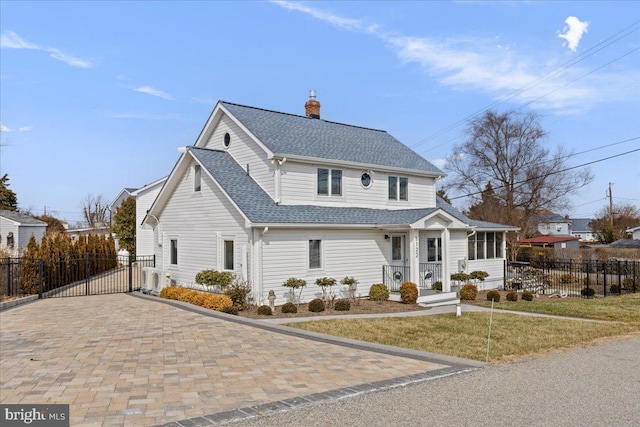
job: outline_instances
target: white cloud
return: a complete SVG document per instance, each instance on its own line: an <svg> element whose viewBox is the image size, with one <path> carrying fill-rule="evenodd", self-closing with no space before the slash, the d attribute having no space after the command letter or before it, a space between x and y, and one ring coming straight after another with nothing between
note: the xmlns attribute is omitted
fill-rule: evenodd
<svg viewBox="0 0 640 427"><path fill-rule="evenodd" d="M636 70L607 74L601 71L596 75L590 75L588 84L579 80L592 71L574 66L554 75L550 78L544 78L559 61L545 52L536 52L531 50L521 53L513 46L495 38L446 38L412 37L384 30L378 25L365 25L362 21L344 18L303 5L286 1L272 1L276 4L287 9L302 12L320 20L350 31L370 34L385 42L405 64L418 64L426 75L431 76L441 84L451 87L455 90L471 90L486 93L498 102L505 101L529 105L533 108L550 110L557 114L576 114L588 109L595 103L629 97L629 91L623 86L640 78L640 73ZM570 16L566 22L570 27L565 36L571 47L575 47L589 24Z"/></svg>
<svg viewBox="0 0 640 427"><path fill-rule="evenodd" d="M12 130L6 126L0 123L0 131L3 132L9 132Z"/></svg>
<svg viewBox="0 0 640 427"><path fill-rule="evenodd" d="M431 162L437 167L442 170L444 170L446 166L447 162L447 160L445 159L436 159Z"/></svg>
<svg viewBox="0 0 640 427"><path fill-rule="evenodd" d="M90 68L95 65L93 61L76 57L64 52L57 48L40 45L29 42L24 39L16 33L12 31L7 31L0 36L0 48L13 49L27 49L41 51L49 53L52 58L63 62L71 66L83 68Z"/></svg>
<svg viewBox="0 0 640 427"><path fill-rule="evenodd" d="M133 90L138 92L147 94L152 96L159 97L164 99L171 100L172 98L171 96L164 92L156 89L150 86L140 86L142 87L134 88Z"/></svg>
<svg viewBox="0 0 640 427"><path fill-rule="evenodd" d="M23 126L18 129L20 132L24 132L29 131L33 128L30 126Z"/></svg>
<svg viewBox="0 0 640 427"><path fill-rule="evenodd" d="M589 23L580 21L577 17L573 16L569 16L564 22L567 24L564 28L565 33L560 34L557 36L566 40L566 43L563 43L563 45L568 47L571 51L575 52L582 37L585 32L586 34Z"/></svg>

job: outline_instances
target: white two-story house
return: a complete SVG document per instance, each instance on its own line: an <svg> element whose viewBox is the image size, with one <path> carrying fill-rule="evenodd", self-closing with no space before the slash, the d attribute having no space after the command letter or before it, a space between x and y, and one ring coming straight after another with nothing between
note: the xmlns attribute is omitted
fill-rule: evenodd
<svg viewBox="0 0 640 427"><path fill-rule="evenodd" d="M143 221L154 230L155 265L179 284L192 284L198 271L209 269L231 272L251 283L255 303L265 303L270 290L275 290L278 305L288 301L289 290L281 285L290 277L306 279L307 284L301 299L308 301L319 296L322 290L314 284L316 278L354 276L359 282L356 294L366 296L372 283L384 283L395 293L403 281L412 281L421 288L420 302L456 299L449 278L454 272L484 270L490 274L487 282L502 284L505 253L505 233L516 228L471 220L436 196L436 181L445 175L442 171L384 131L343 124L320 119L320 103L312 97L305 105L306 116L278 112L220 101L215 107L194 145L182 148L180 157ZM435 282L443 282L443 291L439 293L429 291ZM338 293L345 290L337 286Z"/></svg>

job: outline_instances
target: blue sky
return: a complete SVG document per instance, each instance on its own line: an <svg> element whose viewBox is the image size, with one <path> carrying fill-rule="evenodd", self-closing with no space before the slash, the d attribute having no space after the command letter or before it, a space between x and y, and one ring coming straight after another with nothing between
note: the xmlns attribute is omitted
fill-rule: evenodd
<svg viewBox="0 0 640 427"><path fill-rule="evenodd" d="M140 187L169 173L179 155L176 147L193 144L218 99L301 115L310 89L317 90L323 119L386 130L426 158L441 165L454 144L462 141L465 120L487 107L537 112L548 134L548 148L560 145L577 154L567 160L571 167L640 149L640 1L532 2L150 2L21 2L3 0L0 4L0 174L8 173L20 207L41 214L43 209L72 222L81 219L81 201L90 193L112 200L123 187ZM614 201L640 205L640 151L590 165L596 180L573 199L572 209L561 213L585 218L609 203L604 192L612 181Z"/></svg>

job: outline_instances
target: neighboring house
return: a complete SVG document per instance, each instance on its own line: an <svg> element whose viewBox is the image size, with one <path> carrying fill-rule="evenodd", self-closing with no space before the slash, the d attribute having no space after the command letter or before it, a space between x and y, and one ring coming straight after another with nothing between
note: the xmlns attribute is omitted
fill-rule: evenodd
<svg viewBox="0 0 640 427"><path fill-rule="evenodd" d="M337 279L352 275L360 281L355 295L367 296L371 284L384 282L393 293L407 279L419 285L423 302L456 301L449 277L456 271L487 270L496 287L502 285L507 231L518 230L513 227L471 220L436 196L436 180L445 175L442 171L384 131L320 120L320 104L313 97L305 105L306 117L219 101L193 146L185 148L142 223L153 227L156 266L178 284L193 284L196 273L205 269L228 271L251 283L253 300L259 304L266 303L269 291L275 291L277 305L286 302L290 291L281 285L290 277L302 278L308 282L301 299L308 301L322 294L314 280L325 276ZM443 292L439 294L429 290L436 281L443 282ZM333 291L344 296L345 287L338 285Z"/></svg>
<svg viewBox="0 0 640 427"><path fill-rule="evenodd" d="M104 235L105 239L111 236L110 227L106 223L100 223L93 227L67 229L66 231L70 236L72 240L77 240L79 236L98 235ZM116 247L117 249L117 242Z"/></svg>
<svg viewBox="0 0 640 427"><path fill-rule="evenodd" d="M595 242L597 239L592 229L589 224L593 220L589 218L573 218L569 220L571 221L570 234L575 237L578 237L581 242Z"/></svg>
<svg viewBox="0 0 640 427"><path fill-rule="evenodd" d="M4 250L17 257L22 255L32 235L34 235L39 244L46 231L47 223L39 220L29 215L14 211L4 210L0 210L0 250Z"/></svg>
<svg viewBox="0 0 640 427"><path fill-rule="evenodd" d="M575 249L579 248L579 238L574 236L568 235L551 235L547 236L539 236L522 240L519 243L522 245L526 245L540 247L546 247L558 249Z"/></svg>
<svg viewBox="0 0 640 427"><path fill-rule="evenodd" d="M635 240L640 240L640 226L636 226L638 227L631 228L626 230L627 233L631 234L631 238Z"/></svg>
<svg viewBox="0 0 640 427"><path fill-rule="evenodd" d="M110 214L110 224L112 224L113 218L117 209L119 208L122 203L130 197L135 197L134 193L137 191L137 188L124 188L110 204L109 206Z"/></svg>
<svg viewBox="0 0 640 427"><path fill-rule="evenodd" d="M548 212L548 213L538 214L538 232L543 235L569 235L571 228L571 220L567 217L557 214Z"/></svg>
<svg viewBox="0 0 640 427"><path fill-rule="evenodd" d="M136 199L136 255L143 256L153 255L155 250L154 243L154 232L152 228L148 226L144 227L142 223L148 211L168 177L164 177L144 186L133 192L130 195Z"/></svg>

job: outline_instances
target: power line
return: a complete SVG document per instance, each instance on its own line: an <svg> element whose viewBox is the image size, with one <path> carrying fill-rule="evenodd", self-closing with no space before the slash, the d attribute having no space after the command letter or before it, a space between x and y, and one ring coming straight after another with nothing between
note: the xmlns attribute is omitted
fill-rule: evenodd
<svg viewBox="0 0 640 427"><path fill-rule="evenodd" d="M619 157L640 151L640 148L632 150L626 152L599 159L593 161L570 167L561 170L550 172L546 174L529 178L525 180L515 182L511 185L518 185L522 184L542 178L545 178L549 176L569 171L575 169ZM454 200L475 195L483 194L483 191L478 191L476 192L468 193L464 195L453 197L449 197L449 200ZM494 189L499 189L505 187L505 185L497 185Z"/></svg>
<svg viewBox="0 0 640 427"><path fill-rule="evenodd" d="M464 124L470 119L481 114L534 87L565 70L571 67L625 37L640 29L640 27L632 28L638 25L640 21L637 21L630 25L577 56L569 60L525 85L487 106L469 115L447 127L421 140L414 144L410 145L411 149L417 147ZM635 49L627 53L604 65L603 67L624 57L636 50ZM430 148L427 152L439 147L457 138L457 137ZM564 85L562 88L584 77L590 73L589 73ZM560 89L560 88L536 99L536 101ZM528 105L532 102L530 102L524 105ZM600 67L593 72L602 68Z"/></svg>

